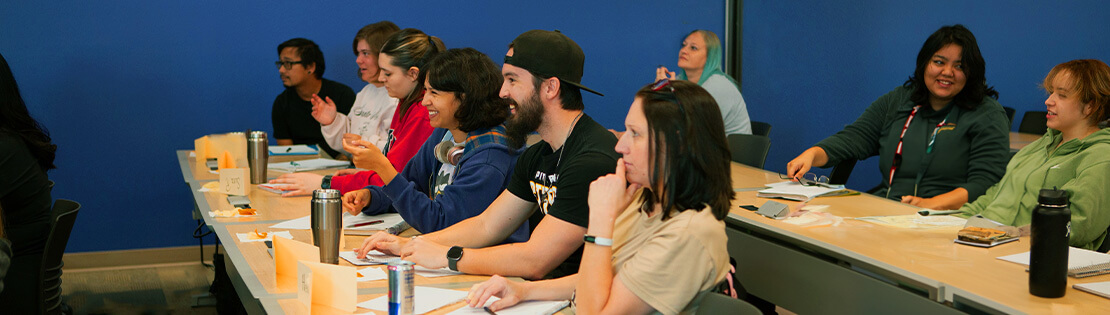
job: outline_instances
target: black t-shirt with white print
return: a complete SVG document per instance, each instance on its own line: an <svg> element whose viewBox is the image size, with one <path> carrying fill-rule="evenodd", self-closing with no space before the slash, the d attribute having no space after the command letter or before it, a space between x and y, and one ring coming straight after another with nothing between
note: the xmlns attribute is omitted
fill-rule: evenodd
<svg viewBox="0 0 1110 315"><path fill-rule="evenodd" d="M553 151L550 145L544 141L532 145L519 157L510 182L506 189L521 199L535 201L540 207L528 218L532 232L541 220L555 218L586 228L589 218L588 194L590 184L599 177L615 172L616 162L619 156L614 150L617 140L614 135L587 115L583 114L566 140L564 146L557 151ZM579 248L570 256L544 278L555 278L577 273L583 249Z"/></svg>

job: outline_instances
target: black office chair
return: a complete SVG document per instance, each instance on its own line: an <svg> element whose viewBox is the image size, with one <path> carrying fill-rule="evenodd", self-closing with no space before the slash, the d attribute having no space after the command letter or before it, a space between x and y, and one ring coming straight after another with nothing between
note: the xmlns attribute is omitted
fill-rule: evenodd
<svg viewBox="0 0 1110 315"><path fill-rule="evenodd" d="M1047 131L1047 125L1046 127L1047 117L1046 119L1047 111L1026 111L1018 128L1018 132L1031 134L1042 135Z"/></svg>
<svg viewBox="0 0 1110 315"><path fill-rule="evenodd" d="M1098 247L1097 251L1099 252L1106 253L1110 253L1110 239L1104 239L1103 243ZM1107 229L1108 237L1106 238L1110 238L1110 227L1108 227Z"/></svg>
<svg viewBox="0 0 1110 315"><path fill-rule="evenodd" d="M754 306L744 301L717 293L711 292L705 295L698 307L696 315L721 314L750 315L761 315L762 313Z"/></svg>
<svg viewBox="0 0 1110 315"><path fill-rule="evenodd" d="M836 185L844 185L848 180L858 160L852 159L848 159L843 161L842 161L834 166L833 167L829 177L829 184Z"/></svg>
<svg viewBox="0 0 1110 315"><path fill-rule="evenodd" d="M42 285L40 291L43 314L58 314L61 310L61 279L63 262L62 258L78 212L80 208L80 204L74 201L62 199L57 199L53 207L54 221L44 251L41 271Z"/></svg>
<svg viewBox="0 0 1110 315"><path fill-rule="evenodd" d="M1013 120L1016 113L1016 109L1009 107L1003 107L1006 113L1009 120L1009 126L1012 126Z"/></svg>
<svg viewBox="0 0 1110 315"><path fill-rule="evenodd" d="M735 162L762 169L767 157L771 143L769 138L765 136L734 134L727 137L731 154L731 159Z"/></svg>
<svg viewBox="0 0 1110 315"><path fill-rule="evenodd" d="M752 134L755 135L765 136L768 137L772 127L769 123L753 121L751 121L751 126Z"/></svg>

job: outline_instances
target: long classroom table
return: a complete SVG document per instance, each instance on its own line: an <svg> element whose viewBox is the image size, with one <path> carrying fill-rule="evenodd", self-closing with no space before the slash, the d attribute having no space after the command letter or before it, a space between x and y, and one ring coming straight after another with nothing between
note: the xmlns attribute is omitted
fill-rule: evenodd
<svg viewBox="0 0 1110 315"><path fill-rule="evenodd" d="M218 180L218 175L203 169L194 169L195 157L187 150L178 150L177 156L185 182L194 198L194 217L202 221L212 230L223 245L226 271L244 306L249 314L306 314L307 310L296 300L296 294L293 287L279 287L274 277L275 272L273 259L262 242L240 242L236 234L256 231L263 232L276 232L268 227L280 222L309 215L310 197L306 196L285 198L252 185L248 193L251 204L258 212L256 216L236 218L211 217L208 212L214 210L232 210L224 194L215 192L203 192L199 191L205 183ZM487 276L459 275L430 278L415 276L415 285L464 290L490 277ZM371 299L387 292L387 280L357 283L359 302ZM366 236L343 235L341 250L351 250L361 245ZM295 240L308 243L312 241L310 230L289 230ZM440 314L462 307L463 303L457 303L431 313ZM268 175L272 178L284 173L271 171ZM314 171L319 174L331 174L334 170ZM344 260L340 259L339 265L353 266ZM282 157L286 162L297 157ZM364 313L370 310L358 309L357 313ZM303 160L317 156L301 156ZM410 234L416 231L411 230L406 232ZM512 279L518 281L524 281L518 278Z"/></svg>
<svg viewBox="0 0 1110 315"><path fill-rule="evenodd" d="M829 205L828 212L846 219L839 226L801 227L766 218L739 207L739 205L761 205L770 199L756 197L756 189L765 184L781 181L778 174L733 163L731 172L736 198L726 222L730 255L737 259L737 277L748 292L797 313L845 314L877 313L938 314L973 312L1001 314L1025 313L1094 314L1110 314L1110 300L1071 288L1072 284L1110 281L1110 275L1079 279L1069 278L1067 294L1059 299L1038 298L1028 293L1028 277L1025 267L995 258L1030 250L1028 238L991 248L980 248L953 243L958 227L931 229L898 229L851 219L865 216L914 214L918 208L867 194L836 197L820 197L810 201L809 205ZM778 200L796 210L801 202Z"/></svg>

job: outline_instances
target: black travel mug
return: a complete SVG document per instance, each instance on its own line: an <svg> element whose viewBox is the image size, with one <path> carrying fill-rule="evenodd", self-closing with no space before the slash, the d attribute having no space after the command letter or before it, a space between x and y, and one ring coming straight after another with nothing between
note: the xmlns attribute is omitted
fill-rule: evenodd
<svg viewBox="0 0 1110 315"><path fill-rule="evenodd" d="M1070 228L1070 212L1067 191L1055 189L1041 189L1038 199L1038 205L1032 213L1032 240L1030 254L1029 277L1029 292L1036 296L1048 298L1056 298L1063 297L1066 291Z"/></svg>

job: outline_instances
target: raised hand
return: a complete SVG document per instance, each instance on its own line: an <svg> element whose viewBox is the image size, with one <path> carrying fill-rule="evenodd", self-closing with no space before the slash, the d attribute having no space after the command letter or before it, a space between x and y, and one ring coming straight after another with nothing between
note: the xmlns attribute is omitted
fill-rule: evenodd
<svg viewBox="0 0 1110 315"><path fill-rule="evenodd" d="M324 99L319 98L315 93L310 100L313 105L311 115L315 119L322 125L328 125L332 124L337 116L337 109L335 103L328 96Z"/></svg>

